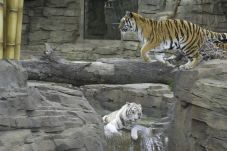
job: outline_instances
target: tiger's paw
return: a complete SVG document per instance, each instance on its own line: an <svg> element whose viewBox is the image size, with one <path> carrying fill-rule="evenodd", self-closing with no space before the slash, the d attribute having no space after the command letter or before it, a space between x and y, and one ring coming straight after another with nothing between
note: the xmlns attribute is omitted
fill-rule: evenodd
<svg viewBox="0 0 227 151"><path fill-rule="evenodd" d="M151 59L148 59L144 60L144 62L149 63L151 62Z"/></svg>
<svg viewBox="0 0 227 151"><path fill-rule="evenodd" d="M143 57L144 62L148 63L152 61L151 60L149 57Z"/></svg>

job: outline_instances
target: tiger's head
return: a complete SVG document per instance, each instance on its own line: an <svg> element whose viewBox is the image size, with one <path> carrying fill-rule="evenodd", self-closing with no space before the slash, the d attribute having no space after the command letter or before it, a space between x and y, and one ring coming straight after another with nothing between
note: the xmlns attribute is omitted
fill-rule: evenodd
<svg viewBox="0 0 227 151"><path fill-rule="evenodd" d="M127 32L129 31L136 32L137 30L136 22L133 15L134 15L134 13L127 11L126 12L126 13L124 17L120 20L119 28L121 32Z"/></svg>
<svg viewBox="0 0 227 151"><path fill-rule="evenodd" d="M123 119L130 122L134 122L141 118L142 116L142 106L139 104L133 103L135 102L129 103L127 101L126 105L123 106L125 110L124 109Z"/></svg>

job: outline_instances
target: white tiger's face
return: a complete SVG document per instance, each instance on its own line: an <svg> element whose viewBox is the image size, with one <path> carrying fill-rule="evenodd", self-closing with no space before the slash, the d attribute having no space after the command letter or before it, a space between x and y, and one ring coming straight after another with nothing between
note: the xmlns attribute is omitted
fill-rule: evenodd
<svg viewBox="0 0 227 151"><path fill-rule="evenodd" d="M141 118L142 116L142 106L140 104L132 103L127 103L126 105L125 116L125 120L132 122L134 122Z"/></svg>
<svg viewBox="0 0 227 151"><path fill-rule="evenodd" d="M133 15L132 13L127 11L125 16L120 20L119 28L121 32L126 32L130 31L135 32L136 30L136 23L134 17L133 19Z"/></svg>

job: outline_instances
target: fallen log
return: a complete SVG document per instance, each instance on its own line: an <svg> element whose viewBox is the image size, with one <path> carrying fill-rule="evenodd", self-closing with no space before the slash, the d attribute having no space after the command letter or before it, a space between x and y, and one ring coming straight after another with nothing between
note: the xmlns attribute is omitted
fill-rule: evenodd
<svg viewBox="0 0 227 151"><path fill-rule="evenodd" d="M22 65L27 71L29 80L37 80L62 83L67 83L72 84L78 86L92 84L117 84L140 83L163 83L168 84L173 81L175 72L172 72L172 68L158 62L146 63L139 59L101 59L94 62L89 62L69 61L59 58L51 49L47 47L47 51L45 51L44 55L40 59L36 59L20 61Z"/></svg>

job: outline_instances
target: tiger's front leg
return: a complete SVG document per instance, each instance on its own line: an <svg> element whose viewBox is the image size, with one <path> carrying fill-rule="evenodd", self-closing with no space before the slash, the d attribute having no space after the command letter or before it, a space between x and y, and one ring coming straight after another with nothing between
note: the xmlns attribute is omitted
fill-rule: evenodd
<svg viewBox="0 0 227 151"><path fill-rule="evenodd" d="M154 49L157 45L157 44L153 42L154 43L145 43L141 49L140 51L141 55L141 56L145 62L150 62L151 60L148 54L150 52L148 51L153 51Z"/></svg>
<svg viewBox="0 0 227 151"><path fill-rule="evenodd" d="M121 136L122 135L121 132L119 132L116 126L116 123L115 122L112 122L108 123L108 124L104 126L104 132L106 137L110 137L114 135L118 135Z"/></svg>

